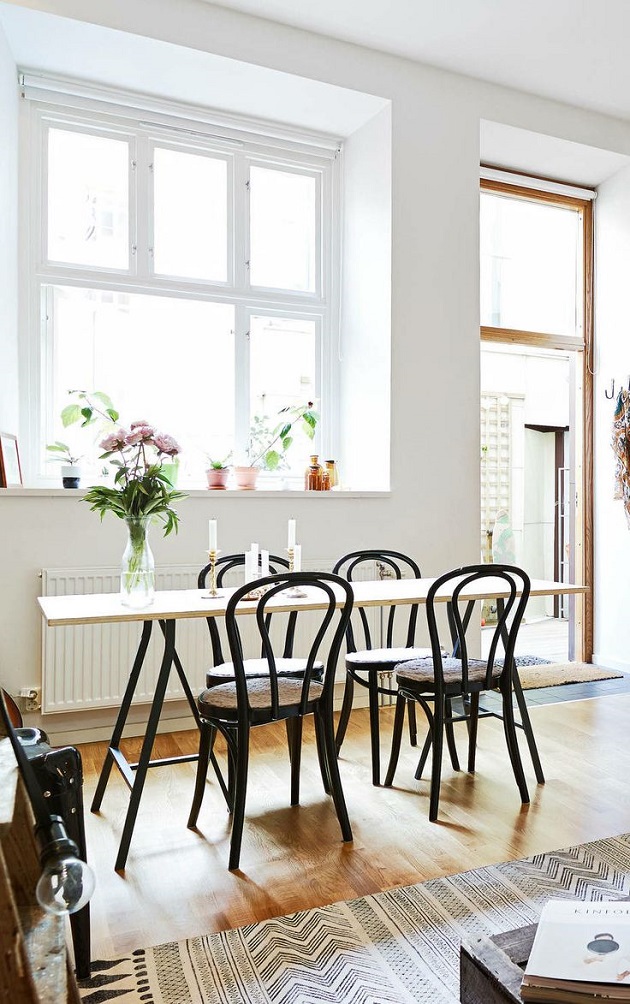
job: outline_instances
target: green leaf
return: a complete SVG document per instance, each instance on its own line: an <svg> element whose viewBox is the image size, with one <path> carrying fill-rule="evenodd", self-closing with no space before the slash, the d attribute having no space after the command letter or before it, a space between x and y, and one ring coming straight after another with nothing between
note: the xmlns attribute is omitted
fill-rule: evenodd
<svg viewBox="0 0 630 1004"><path fill-rule="evenodd" d="M288 435L292 427L292 423L286 423L282 428L279 433L280 438L283 439Z"/></svg>
<svg viewBox="0 0 630 1004"><path fill-rule="evenodd" d="M302 429L308 438L312 440L315 435L315 427L305 421L304 421L302 425Z"/></svg>
<svg viewBox="0 0 630 1004"><path fill-rule="evenodd" d="M287 451L291 445L293 441L293 437L288 435L282 438L282 446L284 451Z"/></svg>
<svg viewBox="0 0 630 1004"><path fill-rule="evenodd" d="M265 465L268 470L273 470L277 469L281 460L281 456L278 452L274 450L269 450L265 455Z"/></svg>
<svg viewBox="0 0 630 1004"><path fill-rule="evenodd" d="M69 453L69 447L66 445L58 441L54 442L56 443L47 446L46 449L51 452L56 452Z"/></svg>
<svg viewBox="0 0 630 1004"><path fill-rule="evenodd" d="M305 411L302 416L304 423L308 424L314 430L318 420L318 414L312 411Z"/></svg>
<svg viewBox="0 0 630 1004"><path fill-rule="evenodd" d="M87 406L80 409L80 413L84 420L82 423L81 423L83 428L92 422L93 412L93 408Z"/></svg>
<svg viewBox="0 0 630 1004"><path fill-rule="evenodd" d="M98 391L94 391L91 396L95 398L101 402L108 411L114 408L113 403L111 399L108 395L103 392Z"/></svg>
<svg viewBox="0 0 630 1004"><path fill-rule="evenodd" d="M61 413L61 418L63 426L66 427L79 421L81 414L81 410L78 404L70 404L63 409Z"/></svg>
<svg viewBox="0 0 630 1004"><path fill-rule="evenodd" d="M106 413L113 423L117 423L119 419L119 413L113 408L107 408Z"/></svg>

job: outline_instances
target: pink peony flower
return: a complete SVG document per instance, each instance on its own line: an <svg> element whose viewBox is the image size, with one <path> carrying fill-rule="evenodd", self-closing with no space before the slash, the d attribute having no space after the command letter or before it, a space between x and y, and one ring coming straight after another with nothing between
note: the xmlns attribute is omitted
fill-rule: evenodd
<svg viewBox="0 0 630 1004"><path fill-rule="evenodd" d="M180 447L173 437L167 434L156 434L154 437L154 444L159 452L169 456L176 456L180 451Z"/></svg>
<svg viewBox="0 0 630 1004"><path fill-rule="evenodd" d="M115 432L111 433L102 440L99 445L104 451L108 452L120 449L126 444L127 432L122 428L118 428Z"/></svg>
<svg viewBox="0 0 630 1004"><path fill-rule="evenodd" d="M141 442L150 442L155 434L155 430L151 426L144 424L133 423L131 427L132 431L127 435L126 440L127 445L135 445Z"/></svg>

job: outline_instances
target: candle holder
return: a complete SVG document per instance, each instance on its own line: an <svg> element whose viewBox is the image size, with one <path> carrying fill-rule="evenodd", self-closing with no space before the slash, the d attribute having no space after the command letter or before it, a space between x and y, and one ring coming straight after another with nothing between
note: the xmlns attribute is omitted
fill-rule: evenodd
<svg viewBox="0 0 630 1004"><path fill-rule="evenodd" d="M288 597L295 598L305 598L308 594L297 584L292 586L288 589L283 591ZM289 546L286 550L289 562L289 571L291 574L294 570L294 548Z"/></svg>
<svg viewBox="0 0 630 1004"><path fill-rule="evenodd" d="M211 598L218 598L223 596L224 594L217 590L217 584L216 563L217 557L220 552L219 550L208 550L208 557L210 566L209 569L210 587L208 592L202 595Z"/></svg>

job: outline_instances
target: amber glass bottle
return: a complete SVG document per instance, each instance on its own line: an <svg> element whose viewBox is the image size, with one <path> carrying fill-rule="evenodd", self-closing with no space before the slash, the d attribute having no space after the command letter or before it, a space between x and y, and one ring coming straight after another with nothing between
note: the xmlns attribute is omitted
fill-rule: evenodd
<svg viewBox="0 0 630 1004"><path fill-rule="evenodd" d="M305 489L311 491L318 491L322 490L322 468L318 461L318 455L311 455L310 460L310 464L305 473Z"/></svg>
<svg viewBox="0 0 630 1004"><path fill-rule="evenodd" d="M338 474L335 460L325 460L325 466L328 472L330 485L330 488L334 488L338 483Z"/></svg>

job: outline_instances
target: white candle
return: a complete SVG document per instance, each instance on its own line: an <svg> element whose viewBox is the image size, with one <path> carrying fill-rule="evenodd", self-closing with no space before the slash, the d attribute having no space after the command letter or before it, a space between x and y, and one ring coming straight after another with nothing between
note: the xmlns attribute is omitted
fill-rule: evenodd
<svg viewBox="0 0 630 1004"><path fill-rule="evenodd" d="M214 518L209 520L209 551L217 551L217 520Z"/></svg>
<svg viewBox="0 0 630 1004"><path fill-rule="evenodd" d="M266 577L270 574L269 565L269 551L264 549L260 551L261 567L261 573L262 577Z"/></svg>
<svg viewBox="0 0 630 1004"><path fill-rule="evenodd" d="M259 548L257 543L252 543L250 548L251 560L252 578L259 578Z"/></svg>
<svg viewBox="0 0 630 1004"><path fill-rule="evenodd" d="M249 552L245 552L245 583L252 581L255 577L253 567L253 556L250 550Z"/></svg>
<svg viewBox="0 0 630 1004"><path fill-rule="evenodd" d="M287 548L294 548L296 543L296 520L292 518L288 520L288 539Z"/></svg>
<svg viewBox="0 0 630 1004"><path fill-rule="evenodd" d="M293 564L293 571L297 572L301 571L301 545L296 544L294 547Z"/></svg>

